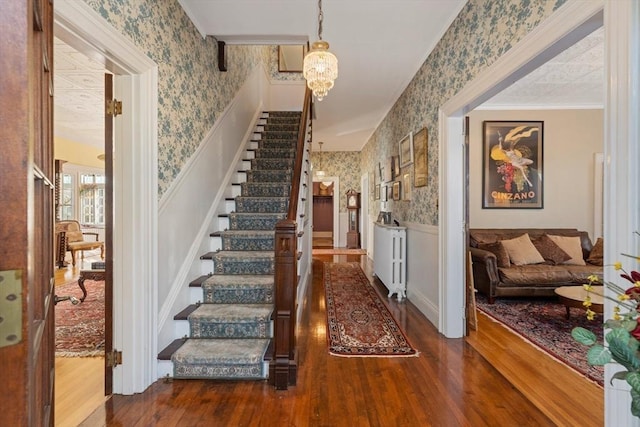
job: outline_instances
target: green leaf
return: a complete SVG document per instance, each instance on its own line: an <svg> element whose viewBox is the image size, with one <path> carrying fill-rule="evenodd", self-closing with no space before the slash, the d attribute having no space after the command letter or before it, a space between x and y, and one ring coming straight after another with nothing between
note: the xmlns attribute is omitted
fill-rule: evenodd
<svg viewBox="0 0 640 427"><path fill-rule="evenodd" d="M626 378L627 383L632 387L635 391L640 392L640 373L636 372L631 372Z"/></svg>
<svg viewBox="0 0 640 427"><path fill-rule="evenodd" d="M621 328L614 328L610 332L606 334L605 338L607 342L611 345L613 341L617 341L626 346L629 341L630 336L629 332L625 329Z"/></svg>
<svg viewBox="0 0 640 427"><path fill-rule="evenodd" d="M611 353L605 347L600 344L596 344L589 349L587 353L587 360L590 365L597 366L602 366L611 361L612 357Z"/></svg>
<svg viewBox="0 0 640 427"><path fill-rule="evenodd" d="M581 344L588 346L591 346L597 342L597 338L594 333L582 327L576 327L572 330L571 334L574 340Z"/></svg>
<svg viewBox="0 0 640 427"><path fill-rule="evenodd" d="M630 371L634 371L640 368L640 360L636 357L635 352L630 349L628 345L628 339L619 339L616 337L608 339L609 343L609 349L613 358L628 370Z"/></svg>
<svg viewBox="0 0 640 427"><path fill-rule="evenodd" d="M632 319L627 319L629 320L625 320L622 322L622 326L626 331L631 332L638 326L638 322L636 320Z"/></svg>
<svg viewBox="0 0 640 427"><path fill-rule="evenodd" d="M628 345L629 347L632 351L637 352L640 347L640 342L632 336L629 341Z"/></svg>
<svg viewBox="0 0 640 427"><path fill-rule="evenodd" d="M631 413L636 417L640 417L640 393L632 389L631 392L632 401L631 404Z"/></svg>

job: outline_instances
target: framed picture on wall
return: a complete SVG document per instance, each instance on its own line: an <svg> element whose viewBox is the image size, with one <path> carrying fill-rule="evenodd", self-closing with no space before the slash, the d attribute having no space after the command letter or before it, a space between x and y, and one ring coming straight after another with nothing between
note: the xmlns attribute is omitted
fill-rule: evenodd
<svg viewBox="0 0 640 427"><path fill-rule="evenodd" d="M388 200L387 195L387 186L382 186L380 189L380 197L381 201L385 202Z"/></svg>
<svg viewBox="0 0 640 427"><path fill-rule="evenodd" d="M392 168L393 172L392 176L392 180L394 180L400 176L400 169L399 156L392 156L391 158L392 164Z"/></svg>
<svg viewBox="0 0 640 427"><path fill-rule="evenodd" d="M392 194L393 200L400 200L400 190L401 184L399 181L395 181L393 184L392 189Z"/></svg>
<svg viewBox="0 0 640 427"><path fill-rule="evenodd" d="M400 167L403 168L410 165L414 161L413 144L413 135L411 131L410 133L403 138L399 143L399 159Z"/></svg>
<svg viewBox="0 0 640 427"><path fill-rule="evenodd" d="M501 208L518 208L539 209L543 208L543 121L483 121L483 172L482 209Z"/></svg>
<svg viewBox="0 0 640 427"><path fill-rule="evenodd" d="M421 187L427 185L428 171L428 137L427 128L425 127L414 134L412 139L413 147L414 169L414 187Z"/></svg>
<svg viewBox="0 0 640 427"><path fill-rule="evenodd" d="M374 198L375 200L379 200L380 198L380 184L376 184L375 187L374 194Z"/></svg>
<svg viewBox="0 0 640 427"><path fill-rule="evenodd" d="M411 184L410 173L406 173L403 175L402 188L402 200L411 200Z"/></svg>

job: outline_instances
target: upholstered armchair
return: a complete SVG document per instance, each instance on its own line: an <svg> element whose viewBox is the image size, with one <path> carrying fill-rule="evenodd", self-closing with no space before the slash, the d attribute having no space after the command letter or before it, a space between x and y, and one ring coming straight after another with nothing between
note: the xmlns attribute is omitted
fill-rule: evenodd
<svg viewBox="0 0 640 427"><path fill-rule="evenodd" d="M80 251L83 257L83 251L96 249L100 248L101 252L101 259L104 259L104 242L98 240L98 233L92 232L83 232L78 221L72 220L56 221L56 231L58 250L58 266L64 263L64 255L66 251L70 251L72 256L72 265L75 266L76 262L76 252ZM95 240L85 240L85 236L93 236Z"/></svg>

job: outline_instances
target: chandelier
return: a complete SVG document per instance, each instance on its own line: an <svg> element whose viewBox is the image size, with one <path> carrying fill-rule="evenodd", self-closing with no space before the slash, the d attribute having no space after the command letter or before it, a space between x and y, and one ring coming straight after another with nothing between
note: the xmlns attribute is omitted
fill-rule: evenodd
<svg viewBox="0 0 640 427"><path fill-rule="evenodd" d="M334 81L338 75L338 62L336 57L333 53L329 52L329 44L322 40L322 25L323 21L322 0L318 0L319 11L318 20L318 41L313 43L311 49L304 57L303 76L307 81L307 85L312 91L317 100L320 101L326 96L328 92L334 85Z"/></svg>

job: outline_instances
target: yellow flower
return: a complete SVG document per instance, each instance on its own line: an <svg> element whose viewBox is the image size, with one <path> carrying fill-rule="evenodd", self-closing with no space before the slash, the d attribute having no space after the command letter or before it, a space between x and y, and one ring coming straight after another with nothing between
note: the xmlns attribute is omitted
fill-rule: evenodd
<svg viewBox="0 0 640 427"><path fill-rule="evenodd" d="M596 313L593 311L589 309L586 310L586 315L588 320L594 320Z"/></svg>
<svg viewBox="0 0 640 427"><path fill-rule="evenodd" d="M634 284L635 287L640 287L640 281L636 281Z"/></svg>
<svg viewBox="0 0 640 427"><path fill-rule="evenodd" d="M618 306L614 306L613 311L613 317L612 315L613 320L619 321L623 319L622 318L619 313L620 313L620 307Z"/></svg>
<svg viewBox="0 0 640 427"><path fill-rule="evenodd" d="M583 284L583 288L588 292L592 291L592 287L591 283L587 284Z"/></svg>
<svg viewBox="0 0 640 427"><path fill-rule="evenodd" d="M630 299L629 295L625 294L621 294L617 296L617 299L620 301L625 301Z"/></svg>
<svg viewBox="0 0 640 427"><path fill-rule="evenodd" d="M589 280L590 284L599 282L599 277L596 275L589 275L587 279Z"/></svg>
<svg viewBox="0 0 640 427"><path fill-rule="evenodd" d="M588 307L592 306L591 297L589 296L587 296L584 301L582 305L588 308Z"/></svg>
<svg viewBox="0 0 640 427"><path fill-rule="evenodd" d="M618 271L622 269L622 263L618 261L614 263L614 268L617 272Z"/></svg>

